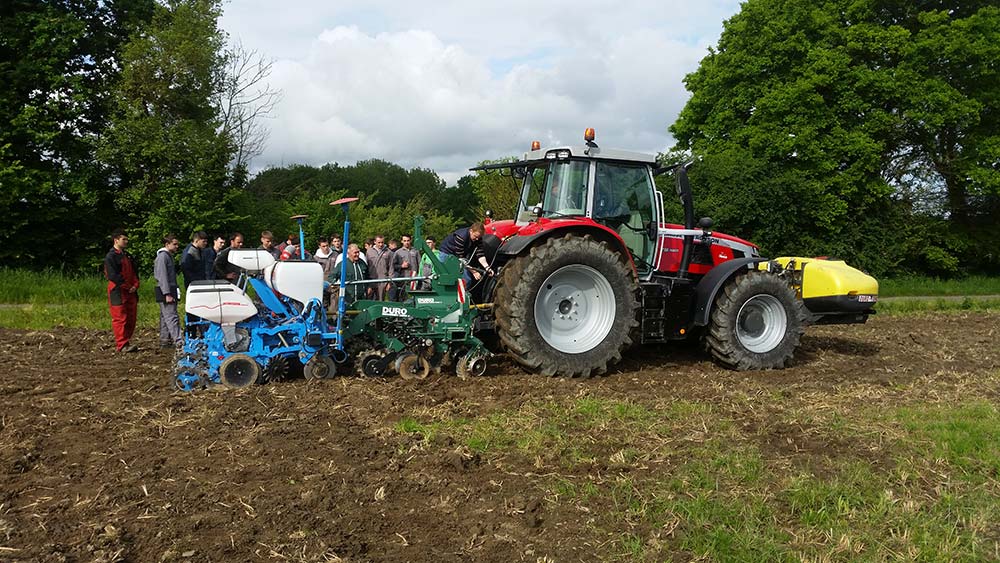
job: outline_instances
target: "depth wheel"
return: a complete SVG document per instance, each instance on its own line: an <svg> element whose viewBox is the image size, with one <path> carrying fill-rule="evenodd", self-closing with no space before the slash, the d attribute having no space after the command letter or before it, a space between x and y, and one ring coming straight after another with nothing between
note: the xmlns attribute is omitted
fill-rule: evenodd
<svg viewBox="0 0 1000 563"><path fill-rule="evenodd" d="M785 367L793 357L805 328L806 314L794 291L785 281L770 273L754 271L738 276L726 284L713 305L710 323L705 338L706 346L716 360L728 368L739 370L778 369Z"/></svg>
<svg viewBox="0 0 1000 563"><path fill-rule="evenodd" d="M485 375L487 368L487 362L485 358L481 356L470 357L469 355L464 355L458 361L456 367L456 373L459 378L464 379L471 377L480 377Z"/></svg>
<svg viewBox="0 0 1000 563"><path fill-rule="evenodd" d="M374 350L363 352L358 356L357 363L363 377L383 377L386 373L386 367L384 361L384 353Z"/></svg>
<svg viewBox="0 0 1000 563"><path fill-rule="evenodd" d="M402 379L408 380L417 379L426 379L430 373L430 363L424 358L415 354L404 356L399 363L398 371Z"/></svg>
<svg viewBox="0 0 1000 563"><path fill-rule="evenodd" d="M257 362L251 357L245 354L235 354L226 358L221 364L219 368L220 381L228 388L239 388L248 386L254 384L260 376L261 372L261 368Z"/></svg>
<svg viewBox="0 0 1000 563"><path fill-rule="evenodd" d="M205 370L201 368L178 368L175 372L174 383L177 390L185 392L191 392L205 387L207 379L207 374Z"/></svg>
<svg viewBox="0 0 1000 563"><path fill-rule="evenodd" d="M316 379L320 380L334 377L336 373L336 364L332 358L328 356L319 355L315 355L304 365L304 375L306 379Z"/></svg>
<svg viewBox="0 0 1000 563"><path fill-rule="evenodd" d="M638 325L638 287L631 268L617 251L590 236L567 235L561 238L553 238L530 250L530 254L516 259L506 267L495 298L498 333L504 346L521 366L550 376L585 377L606 372L608 366L620 361L623 351L632 344L632 332Z"/></svg>

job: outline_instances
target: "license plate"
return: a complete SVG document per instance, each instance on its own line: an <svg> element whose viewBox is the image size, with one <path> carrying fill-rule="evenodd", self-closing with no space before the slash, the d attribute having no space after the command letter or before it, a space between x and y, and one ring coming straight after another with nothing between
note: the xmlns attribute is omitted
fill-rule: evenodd
<svg viewBox="0 0 1000 563"><path fill-rule="evenodd" d="M877 301L877 296L873 295L858 295L858 301L864 303L872 303Z"/></svg>

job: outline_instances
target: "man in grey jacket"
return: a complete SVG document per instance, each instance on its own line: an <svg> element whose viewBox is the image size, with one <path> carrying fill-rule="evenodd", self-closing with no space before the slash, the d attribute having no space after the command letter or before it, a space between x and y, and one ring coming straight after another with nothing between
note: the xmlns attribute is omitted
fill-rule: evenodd
<svg viewBox="0 0 1000 563"><path fill-rule="evenodd" d="M158 250L154 262L155 295L160 311L160 344L162 348L168 348L181 347L183 343L178 314L178 306L179 294L174 256L179 248L179 241L176 236L169 234L163 238L163 247Z"/></svg>
<svg viewBox="0 0 1000 563"><path fill-rule="evenodd" d="M397 249L393 255L391 266L391 277L414 277L418 275L420 262L420 255L416 248L412 247L412 237L405 233L401 238L402 246ZM402 301L406 299L408 289L412 289L416 286L416 282L397 282L390 297L393 301Z"/></svg>
<svg viewBox="0 0 1000 563"><path fill-rule="evenodd" d="M391 254L385 245L385 239L383 235L377 235L374 239L373 246L367 251L367 259L368 275L370 279L384 279L390 277L391 269ZM387 281L382 283L374 284L376 300L380 301L385 300L385 296L390 285Z"/></svg>

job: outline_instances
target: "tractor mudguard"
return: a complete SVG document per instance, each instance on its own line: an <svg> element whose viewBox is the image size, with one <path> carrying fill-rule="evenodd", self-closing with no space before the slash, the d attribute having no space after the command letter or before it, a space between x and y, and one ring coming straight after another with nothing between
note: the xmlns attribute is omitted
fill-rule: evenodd
<svg viewBox="0 0 1000 563"><path fill-rule="evenodd" d="M615 251L626 253L629 258L629 263L634 266L631 256L620 236L614 231L603 226L590 221L585 222L575 221L568 224L560 225L555 225L550 228L546 228L530 235L519 235L511 237L504 241L499 249L499 253L509 256L517 256L537 242L553 236L562 236L567 233L573 233L581 235L589 234L594 235L598 238L614 240Z"/></svg>
<svg viewBox="0 0 1000 563"><path fill-rule="evenodd" d="M700 280L695 289L695 306L693 320L693 326L705 326L709 324L712 306L719 291L727 281L731 278L741 269L762 262L766 262L767 258L754 257L729 260L714 267Z"/></svg>

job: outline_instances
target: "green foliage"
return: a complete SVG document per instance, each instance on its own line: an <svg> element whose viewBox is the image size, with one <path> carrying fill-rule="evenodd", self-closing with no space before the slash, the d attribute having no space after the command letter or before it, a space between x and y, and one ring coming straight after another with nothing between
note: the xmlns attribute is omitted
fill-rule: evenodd
<svg viewBox="0 0 1000 563"><path fill-rule="evenodd" d="M958 279L950 279L934 278L923 276L902 276L891 278L879 279L879 297L916 296L961 296L984 295L1000 295L1000 277L974 276Z"/></svg>
<svg viewBox="0 0 1000 563"><path fill-rule="evenodd" d="M119 74L121 48L131 32L145 24L151 16L155 0L136 0L129 2L101 2L97 0L9 0L0 7L0 141L0 241L0 262L42 267L95 265L100 261L110 228L118 218L112 209L113 189L107 181L107 173L95 157L97 141L107 120L110 106L108 92Z"/></svg>
<svg viewBox="0 0 1000 563"><path fill-rule="evenodd" d="M85 328L105 330L111 328L107 302L107 281L101 276L94 275L70 274L56 270L32 271L22 269L0 268L0 305L0 326L17 329L48 330L59 327ZM153 293L154 283L152 279L143 279L140 288L140 300L138 326L145 328L155 328L158 323L158 308L155 304Z"/></svg>
<svg viewBox="0 0 1000 563"><path fill-rule="evenodd" d="M219 0L173 0L164 5L157 5L152 23L141 33L134 36L123 49L123 78L114 91L115 108L99 151L101 157L113 169L117 184L115 203L132 228L133 247L137 255L151 255L161 243L160 238L170 231L186 240L192 231L236 220L229 206L237 191L230 182L228 166L234 151L233 143L220 132L219 109L214 102L214 95L223 87L224 35L216 24L221 10Z"/></svg>
<svg viewBox="0 0 1000 563"><path fill-rule="evenodd" d="M963 234L997 223L1000 172L996 168L1000 76L992 64L1000 55L1000 10L983 2L942 2L919 7L903 2L834 0L806 3L783 0L751 0L727 23L719 44L684 81L693 95L670 130L679 141L675 148L705 157L691 172L700 213L712 215L719 227L758 242L767 254L837 255L877 274L897 270L926 271L944 274L997 268L996 252L982 258L975 246L963 244ZM948 226L931 232L911 227L936 220Z"/></svg>
<svg viewBox="0 0 1000 563"><path fill-rule="evenodd" d="M351 205L352 240L358 242L380 233L394 239L412 232L414 216L421 215L426 219L425 233L441 239L455 229L472 214L474 200L468 187L447 188L433 172L418 168L407 170L397 165L379 160L368 160L349 167L331 163L320 168L302 165L268 169L258 174L235 200L236 213L246 218L233 226L243 232L249 244L256 244L260 231L271 230L279 239L292 232L297 233L297 225L289 217L298 214L310 215L304 224L307 235L307 247L313 249L317 237L343 234L343 216L339 207L332 209L328 203L342 197L359 197L360 201Z"/></svg>
<svg viewBox="0 0 1000 563"><path fill-rule="evenodd" d="M477 171L472 175L465 176L459 181L459 185L470 185L478 200L479 206L475 215L481 218L485 215L486 210L491 210L495 220L513 219L517 208L521 189L521 181L511 177L510 172L506 170L492 170L490 171ZM495 160L480 161L479 166L516 161L517 158L512 156Z"/></svg>

